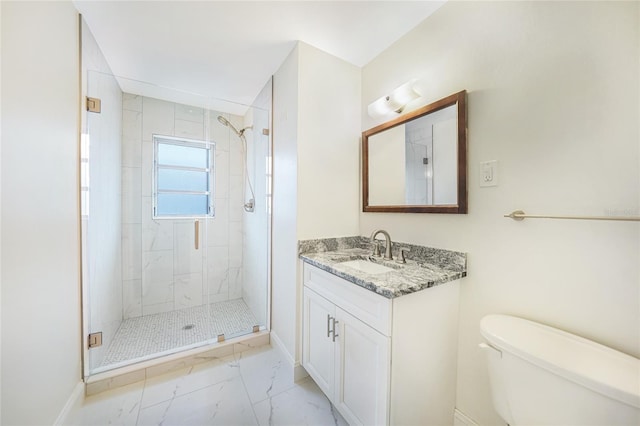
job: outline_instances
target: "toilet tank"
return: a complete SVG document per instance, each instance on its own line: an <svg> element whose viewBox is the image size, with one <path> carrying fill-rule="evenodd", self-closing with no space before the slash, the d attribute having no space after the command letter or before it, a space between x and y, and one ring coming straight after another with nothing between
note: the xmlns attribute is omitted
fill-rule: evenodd
<svg viewBox="0 0 640 426"><path fill-rule="evenodd" d="M640 425L640 360L594 342L554 328L520 318L504 315L488 315L481 320L481 333L488 343L487 350L494 406L503 419L511 425Z"/></svg>

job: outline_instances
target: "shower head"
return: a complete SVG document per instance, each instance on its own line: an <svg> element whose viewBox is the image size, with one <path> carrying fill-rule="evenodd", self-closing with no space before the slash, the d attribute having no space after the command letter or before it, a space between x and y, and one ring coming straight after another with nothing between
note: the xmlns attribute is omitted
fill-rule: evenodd
<svg viewBox="0 0 640 426"><path fill-rule="evenodd" d="M220 123L228 127L234 131L239 137L242 137L245 131L249 129L252 129L252 126L248 126L240 130L236 129L226 118L222 116L218 116L217 118Z"/></svg>
<svg viewBox="0 0 640 426"><path fill-rule="evenodd" d="M248 126L238 131L229 121L229 120L222 116L218 116L217 119L220 123L229 128L233 130L238 136L240 138L242 150L244 157L244 171L245 179L252 197L244 205L244 210L247 212L254 212L255 208L255 196L247 170L248 169L247 156L247 142L244 136L244 132L249 129L253 129L253 126ZM243 192L244 190L244 182L243 184Z"/></svg>
<svg viewBox="0 0 640 426"><path fill-rule="evenodd" d="M241 136L241 134L226 118L222 116L218 116L217 118L219 122L225 126L229 127L231 129L239 136Z"/></svg>
<svg viewBox="0 0 640 426"><path fill-rule="evenodd" d="M218 116L217 118L220 123L226 126L229 126L230 124L230 123L226 118L222 116Z"/></svg>

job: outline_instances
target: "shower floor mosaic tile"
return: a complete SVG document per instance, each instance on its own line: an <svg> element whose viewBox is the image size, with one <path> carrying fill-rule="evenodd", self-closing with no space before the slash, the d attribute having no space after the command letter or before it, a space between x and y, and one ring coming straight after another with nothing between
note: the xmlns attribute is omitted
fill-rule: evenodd
<svg viewBox="0 0 640 426"><path fill-rule="evenodd" d="M216 338L219 334L224 334L226 338L236 335L251 332L253 326L259 324L242 298L228 301L168 312L128 319L123 321L115 335L102 363L103 367L195 344Z"/></svg>

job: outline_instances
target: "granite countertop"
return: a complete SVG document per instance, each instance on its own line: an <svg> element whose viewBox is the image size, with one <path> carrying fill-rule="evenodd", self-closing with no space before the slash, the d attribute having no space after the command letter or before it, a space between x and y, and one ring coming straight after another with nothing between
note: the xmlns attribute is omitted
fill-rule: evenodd
<svg viewBox="0 0 640 426"><path fill-rule="evenodd" d="M300 241L298 247L299 257L306 262L355 284L388 298L393 298L412 293L462 278L466 276L466 253L425 247L409 244L392 242L393 261L385 260L381 257L372 257L372 245L367 237L343 237ZM371 274L342 264L353 260L361 260L392 268L393 271ZM406 250L406 263L402 264L395 261L399 256L400 249ZM384 245L380 251L384 253Z"/></svg>

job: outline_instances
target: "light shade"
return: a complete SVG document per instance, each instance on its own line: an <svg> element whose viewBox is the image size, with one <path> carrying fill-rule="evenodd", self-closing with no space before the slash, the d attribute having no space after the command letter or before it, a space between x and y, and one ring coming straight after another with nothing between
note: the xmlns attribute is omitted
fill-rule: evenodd
<svg viewBox="0 0 640 426"><path fill-rule="evenodd" d="M404 108L408 103L421 96L414 88L418 80L414 79L396 88L390 95L384 96L380 98L368 105L368 114L372 117L378 117L386 115L392 112L401 113Z"/></svg>

